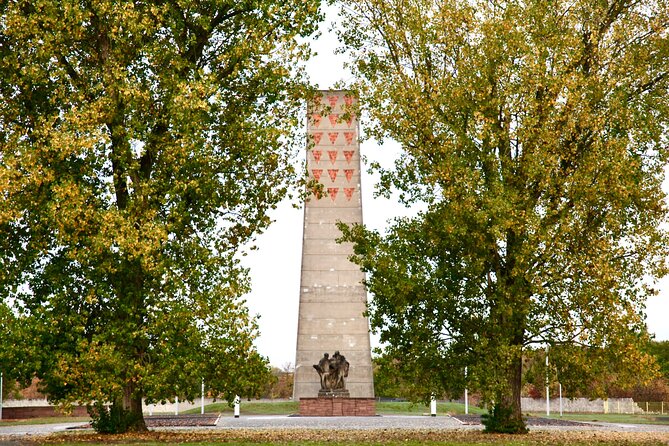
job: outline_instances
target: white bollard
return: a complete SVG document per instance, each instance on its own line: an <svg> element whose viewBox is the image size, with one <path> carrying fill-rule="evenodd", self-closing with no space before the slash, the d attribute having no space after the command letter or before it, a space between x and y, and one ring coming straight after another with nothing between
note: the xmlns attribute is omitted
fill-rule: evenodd
<svg viewBox="0 0 669 446"><path fill-rule="evenodd" d="M465 414L468 414L468 390L466 386L464 391L465 407ZM468 368L466 367L465 367L465 381L467 377Z"/></svg>
<svg viewBox="0 0 669 446"><path fill-rule="evenodd" d="M240 397L238 396L236 396L234 402L234 416L235 418L239 418L240 414Z"/></svg>
<svg viewBox="0 0 669 446"><path fill-rule="evenodd" d="M202 378L201 391L201 414L203 415L205 411L204 406L205 408L205 388L204 381Z"/></svg>
<svg viewBox="0 0 669 446"><path fill-rule="evenodd" d="M432 417L436 417L437 411L437 403L436 398L433 393L431 398L430 407L430 413Z"/></svg>
<svg viewBox="0 0 669 446"><path fill-rule="evenodd" d="M562 393L562 387L560 382L559 384L559 403L560 417L562 417L563 413Z"/></svg>
<svg viewBox="0 0 669 446"><path fill-rule="evenodd" d="M465 388L465 414L468 414L468 390L469 389Z"/></svg>
<svg viewBox="0 0 669 446"><path fill-rule="evenodd" d="M546 386L546 416L550 416L550 403L549 388L550 387Z"/></svg>
<svg viewBox="0 0 669 446"><path fill-rule="evenodd" d="M179 401L178 397L179 396L175 397L175 415L179 415Z"/></svg>

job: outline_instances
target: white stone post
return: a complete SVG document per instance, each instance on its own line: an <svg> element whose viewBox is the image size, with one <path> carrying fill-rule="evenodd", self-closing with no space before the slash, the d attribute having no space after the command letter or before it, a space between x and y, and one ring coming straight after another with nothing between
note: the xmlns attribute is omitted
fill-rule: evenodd
<svg viewBox="0 0 669 446"><path fill-rule="evenodd" d="M433 393L431 397L430 408L430 414L432 417L436 417L437 409L437 403L436 398L434 394Z"/></svg>
<svg viewBox="0 0 669 446"><path fill-rule="evenodd" d="M469 368L465 367L465 392L464 396L465 402L465 414L468 414L468 394L467 381L466 383L468 369Z"/></svg>
<svg viewBox="0 0 669 446"><path fill-rule="evenodd" d="M204 414L205 410L204 408L205 406L205 390L204 379L202 379L201 390L201 414Z"/></svg>
<svg viewBox="0 0 669 446"><path fill-rule="evenodd" d="M234 402L234 418L239 418L240 414L240 397L238 396L236 396Z"/></svg>

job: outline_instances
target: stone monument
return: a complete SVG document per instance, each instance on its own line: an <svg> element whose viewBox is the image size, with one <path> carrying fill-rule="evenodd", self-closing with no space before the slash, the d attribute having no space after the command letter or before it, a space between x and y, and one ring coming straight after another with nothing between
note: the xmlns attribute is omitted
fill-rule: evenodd
<svg viewBox="0 0 669 446"><path fill-rule="evenodd" d="M322 91L308 104L307 117L308 146L307 151L307 168L311 179L320 184L305 203L300 298L295 369L294 400L315 397L330 385L329 376L314 372L314 365L324 358L323 352L342 351L346 356L347 365L346 389L351 398L374 398L368 319L365 315L367 296L363 283L364 273L347 258L353 253L351 244L340 244L336 241L341 235L336 223L362 223L362 212L360 188L360 163L359 126L355 113L356 97L344 91Z"/></svg>

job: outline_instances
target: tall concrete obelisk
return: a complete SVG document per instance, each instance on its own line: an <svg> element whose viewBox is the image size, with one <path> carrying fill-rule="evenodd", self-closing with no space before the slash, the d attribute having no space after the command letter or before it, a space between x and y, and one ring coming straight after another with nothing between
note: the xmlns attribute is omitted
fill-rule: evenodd
<svg viewBox="0 0 669 446"><path fill-rule="evenodd" d="M340 352L351 363L346 384L352 398L370 398L374 396L368 319L363 315L366 308L366 291L362 283L364 276L359 267L347 259L353 253L351 244L337 244L336 239L342 235L335 223L362 223L362 212L360 186L360 163L359 126L354 110L356 98L343 91L321 91L319 96L308 107L307 129L311 143L307 150L307 166L309 175L323 185L323 194L319 197L313 194L305 205L301 280L294 391L294 399L316 397L320 388L319 375L313 367L326 353Z"/></svg>

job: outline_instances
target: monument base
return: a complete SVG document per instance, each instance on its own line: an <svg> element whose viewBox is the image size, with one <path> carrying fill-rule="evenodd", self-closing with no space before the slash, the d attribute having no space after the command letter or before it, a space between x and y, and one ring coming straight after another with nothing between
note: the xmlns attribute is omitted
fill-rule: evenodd
<svg viewBox="0 0 669 446"><path fill-rule="evenodd" d="M324 390L319 390L318 397L321 398L349 398L350 394L348 390L330 390L332 391Z"/></svg>
<svg viewBox="0 0 669 446"><path fill-rule="evenodd" d="M376 416L375 404L376 400L373 398L358 398L327 396L320 396L317 398L300 398L299 411L299 416L317 416L324 417L347 416Z"/></svg>

